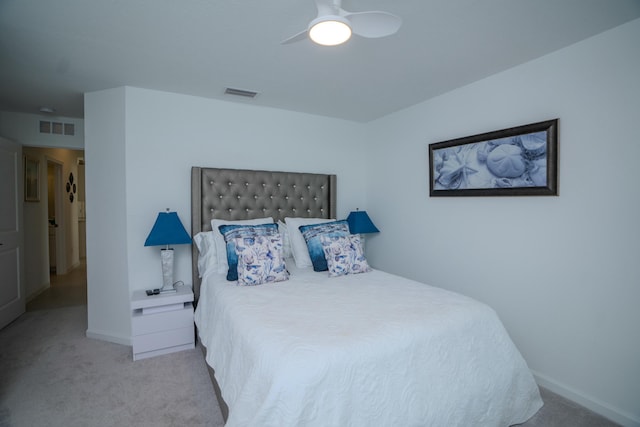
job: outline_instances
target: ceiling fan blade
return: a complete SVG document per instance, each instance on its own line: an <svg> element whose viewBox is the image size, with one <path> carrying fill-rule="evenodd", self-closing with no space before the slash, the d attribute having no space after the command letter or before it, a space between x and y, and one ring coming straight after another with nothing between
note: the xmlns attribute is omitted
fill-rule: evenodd
<svg viewBox="0 0 640 427"><path fill-rule="evenodd" d="M368 38L376 38L388 36L397 32L402 23L402 18L387 12L377 11L369 11L367 12L348 12L344 15L351 23L353 33Z"/></svg>
<svg viewBox="0 0 640 427"><path fill-rule="evenodd" d="M318 12L317 16L322 16L327 14L331 14L332 10L332 5L331 0L315 0L315 2ZM282 41L281 40L281 44L289 44L301 41L308 38L308 34L309 28L300 32Z"/></svg>
<svg viewBox="0 0 640 427"><path fill-rule="evenodd" d="M304 31L298 33L282 41L281 40L281 44L289 44L301 41L308 38L308 30L304 30Z"/></svg>

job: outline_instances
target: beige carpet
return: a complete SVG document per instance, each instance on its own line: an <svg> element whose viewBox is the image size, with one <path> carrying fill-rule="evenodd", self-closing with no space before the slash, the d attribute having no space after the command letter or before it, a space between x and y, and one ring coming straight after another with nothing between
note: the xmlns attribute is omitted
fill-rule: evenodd
<svg viewBox="0 0 640 427"><path fill-rule="evenodd" d="M133 362L130 347L89 339L84 336L86 328L86 305L28 312L0 332L0 426L222 426L223 422L208 375L201 351L196 349Z"/></svg>

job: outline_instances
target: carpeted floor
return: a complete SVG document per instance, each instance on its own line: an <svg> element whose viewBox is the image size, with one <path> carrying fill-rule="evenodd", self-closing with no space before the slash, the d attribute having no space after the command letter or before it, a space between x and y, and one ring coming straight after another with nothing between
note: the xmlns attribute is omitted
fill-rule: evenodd
<svg viewBox="0 0 640 427"><path fill-rule="evenodd" d="M43 426L223 426L223 421L208 374L201 350L196 349L133 362L130 347L86 338L86 287L83 270L79 269L53 281L52 288L28 304L28 312L0 331L0 427ZM557 395L541 389L545 405L524 427L609 427L615 424Z"/></svg>
<svg viewBox="0 0 640 427"><path fill-rule="evenodd" d="M133 362L130 347L86 338L86 305L29 312L0 332L0 426L222 426L223 422L208 375L201 351L197 349Z"/></svg>

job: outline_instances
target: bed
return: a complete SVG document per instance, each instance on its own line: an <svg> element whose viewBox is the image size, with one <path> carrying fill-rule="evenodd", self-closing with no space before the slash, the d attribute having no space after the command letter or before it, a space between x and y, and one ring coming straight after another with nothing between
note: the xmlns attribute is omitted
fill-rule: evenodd
<svg viewBox="0 0 640 427"><path fill-rule="evenodd" d="M227 426L507 426L525 422L543 406L538 389L526 364L491 307L464 296L376 270L364 273L333 277L308 267L301 268L291 259L286 259L289 280L257 286L238 286L229 281L221 268L205 268L201 254L194 244L193 281L197 302L195 318L198 334ZM336 217L336 177L332 175L193 167L192 172L192 234L202 236L212 231L211 220L242 220L271 217L276 221L294 217L331 219Z"/></svg>

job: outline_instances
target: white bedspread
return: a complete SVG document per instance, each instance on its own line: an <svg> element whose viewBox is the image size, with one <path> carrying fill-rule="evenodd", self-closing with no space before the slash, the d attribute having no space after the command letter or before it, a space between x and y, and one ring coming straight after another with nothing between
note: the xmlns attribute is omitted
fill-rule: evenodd
<svg viewBox="0 0 640 427"><path fill-rule="evenodd" d="M207 361L213 368L229 410L228 427L343 426L506 426L527 421L542 405L537 386L526 364L491 308L467 297L379 271L335 278L309 270L297 270L290 262L291 281L253 287L236 286L217 274L205 276L195 317L201 340L207 349Z"/></svg>

